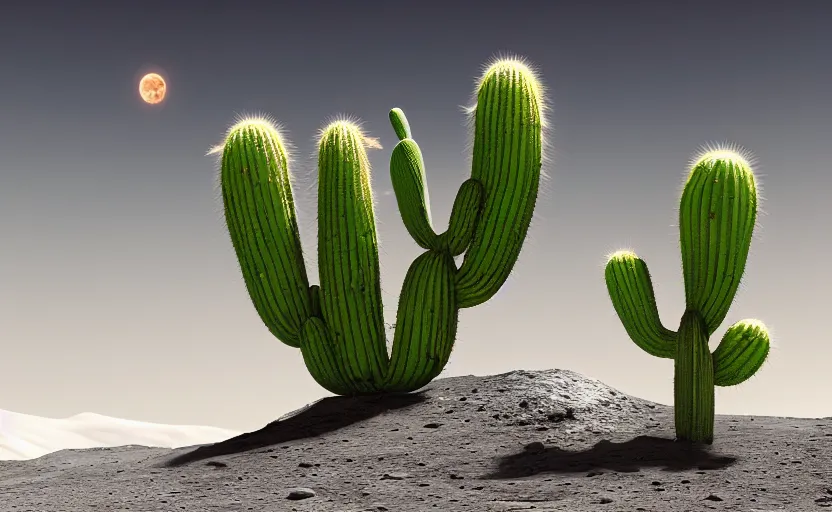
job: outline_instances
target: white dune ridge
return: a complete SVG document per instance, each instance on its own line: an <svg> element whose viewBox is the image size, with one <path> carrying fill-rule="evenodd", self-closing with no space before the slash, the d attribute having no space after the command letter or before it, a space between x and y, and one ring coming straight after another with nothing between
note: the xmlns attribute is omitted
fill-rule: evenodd
<svg viewBox="0 0 832 512"><path fill-rule="evenodd" d="M115 418L92 413L83 413L60 419L39 417L0 409L0 460L27 460L65 449L80 449L134 445L164 448L175 448L219 442L241 434L241 432L211 426L170 425Z"/></svg>

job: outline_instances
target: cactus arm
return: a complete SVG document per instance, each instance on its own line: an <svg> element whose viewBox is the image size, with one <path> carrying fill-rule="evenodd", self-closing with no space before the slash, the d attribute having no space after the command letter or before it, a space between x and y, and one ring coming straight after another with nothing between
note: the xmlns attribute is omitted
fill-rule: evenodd
<svg viewBox="0 0 832 512"><path fill-rule="evenodd" d="M627 333L636 344L646 352L654 356L664 358L674 358L676 354L676 333L664 327L660 320L648 267L636 254L628 251L618 251L610 256L605 271L605 279L609 295L615 309Z"/></svg>
<svg viewBox="0 0 832 512"><path fill-rule="evenodd" d="M713 354L714 370L714 383L718 386L730 386L740 384L748 379L757 372L766 360L770 350L770 339L768 331L762 322L750 319L737 322L728 329Z"/></svg>
<svg viewBox="0 0 832 512"><path fill-rule="evenodd" d="M530 224L538 192L542 160L542 88L532 70L519 61L503 60L495 63L487 69L479 83L474 118L474 138L471 177L478 180L483 187L483 205L474 235L458 274L457 283L458 307L472 307L488 300L500 289L516 263Z"/></svg>
<svg viewBox="0 0 832 512"><path fill-rule="evenodd" d="M269 301L269 295L265 294L263 288L263 280L258 269L263 268L262 260L259 265L254 261L256 251L248 251L249 247L257 249L257 242L247 216L243 214L248 209L237 206L246 203L240 195L237 173L229 172L225 177L220 174L224 216L232 244L251 300L259 316L271 333L280 339L275 331L281 331L273 327L276 323L274 303ZM240 155L234 152L230 145L226 145L223 152L223 163L221 169L225 167L237 167L242 168L242 164L238 162ZM287 336L289 346L296 346L299 342L292 336Z"/></svg>
<svg viewBox="0 0 832 512"><path fill-rule="evenodd" d="M407 272L400 297L389 372L385 384L385 390L401 392L417 390L427 384L440 373L449 359L457 331L458 311L455 302L455 279L456 265L448 252L427 251L414 260Z"/></svg>
<svg viewBox="0 0 832 512"><path fill-rule="evenodd" d="M263 322L276 337L288 345L298 348L301 325L311 315L311 303L308 291L308 282L297 224L286 151L279 133L271 124L262 120L249 120L239 123L230 129L224 144L220 168L220 183L227 226L250 297Z"/></svg>
<svg viewBox="0 0 832 512"><path fill-rule="evenodd" d="M418 144L412 139L404 139L397 144L392 153L390 165L391 173L391 179L401 216L407 230L419 246L426 249L434 249L438 247L438 236L433 229L431 220L429 198L422 156Z"/></svg>
<svg viewBox="0 0 832 512"><path fill-rule="evenodd" d="M687 308L701 311L708 326L709 335L715 331L724 319L734 298L745 268L756 218L757 198L755 179L747 161L739 153L723 150L705 152L694 164L686 182L680 203L679 218L681 244Z"/></svg>
<svg viewBox="0 0 832 512"><path fill-rule="evenodd" d="M320 385L332 393L339 395L349 395L361 389L353 387L351 382L341 373L344 366L338 351L332 344L323 320L317 317L312 317L304 323L301 332L301 340L300 347L305 364L314 380Z"/></svg>
<svg viewBox="0 0 832 512"><path fill-rule="evenodd" d="M707 325L699 312L692 310L687 310L682 318L678 332L674 374L674 406L676 437L681 441L699 442L711 444L713 440L714 416L714 377L713 362L708 343Z"/></svg>
<svg viewBox="0 0 832 512"><path fill-rule="evenodd" d="M388 365L381 296L378 251L372 193L370 186L370 168L365 146L364 136L356 124L345 121L334 121L323 130L319 143L318 246L321 312L333 344L340 352L341 359L345 365L345 374L354 386L379 386L383 381Z"/></svg>
<svg viewBox="0 0 832 512"><path fill-rule="evenodd" d="M449 251L452 256L461 255L470 244L482 205L482 186L475 179L467 179L461 186L457 194L453 207L447 231L440 235L440 245Z"/></svg>
<svg viewBox="0 0 832 512"><path fill-rule="evenodd" d="M393 129L400 141L405 139L412 138L409 123L402 109L397 107L389 111L389 118Z"/></svg>

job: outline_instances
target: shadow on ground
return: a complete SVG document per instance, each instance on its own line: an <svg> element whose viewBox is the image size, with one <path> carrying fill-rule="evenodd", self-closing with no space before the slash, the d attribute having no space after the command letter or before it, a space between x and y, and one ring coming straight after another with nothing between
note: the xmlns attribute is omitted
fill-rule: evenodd
<svg viewBox="0 0 832 512"><path fill-rule="evenodd" d="M369 419L387 411L413 406L424 401L426 397L420 393L409 393L351 397L338 396L324 398L306 407L293 412L271 423L257 431L243 434L225 441L209 445L205 445L171 459L162 464L165 467L174 467L218 456L235 454L255 449L318 436Z"/></svg>
<svg viewBox="0 0 832 512"><path fill-rule="evenodd" d="M528 445L524 452L500 458L497 470L485 476L484 479L500 479L525 477L543 473L578 473L598 469L606 469L618 472L636 472L649 467L659 467L666 471L682 471L691 469L706 470L721 469L734 463L736 458L711 454L706 446L682 443L669 439L647 436L640 436L622 443L614 443L608 440L602 440L590 449L581 451L566 451L555 447L545 448L539 442Z"/></svg>

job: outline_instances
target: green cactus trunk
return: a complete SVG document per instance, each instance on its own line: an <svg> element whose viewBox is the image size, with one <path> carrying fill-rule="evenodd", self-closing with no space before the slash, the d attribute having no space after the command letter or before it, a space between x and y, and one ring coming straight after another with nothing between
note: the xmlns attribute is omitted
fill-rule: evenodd
<svg viewBox="0 0 832 512"><path fill-rule="evenodd" d="M385 387L389 391L406 391L421 388L439 375L449 359L457 331L458 311L455 299L455 283L456 267L450 254L446 252L428 251L419 256L411 265L405 278L399 302L390 368Z"/></svg>
<svg viewBox="0 0 832 512"><path fill-rule="evenodd" d="M707 327L699 312L689 310L683 315L678 332L675 362L674 389L674 409L677 438L697 442L712 443L714 422L714 374L712 357L708 344Z"/></svg>

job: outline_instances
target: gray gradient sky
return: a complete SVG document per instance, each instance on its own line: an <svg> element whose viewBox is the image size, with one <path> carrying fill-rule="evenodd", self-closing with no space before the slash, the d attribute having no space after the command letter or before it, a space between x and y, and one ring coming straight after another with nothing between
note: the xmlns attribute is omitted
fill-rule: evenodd
<svg viewBox="0 0 832 512"><path fill-rule="evenodd" d="M711 344L714 349L726 327L742 318L760 318L773 330L776 347L760 374L741 386L717 389L717 413L832 416L832 343L828 334L832 205L832 68L830 64L832 1L787 0L727 1L561 1L463 2L259 2L82 1L4 0L0 37L0 409L58 418L85 411L140 420L253 429L326 393L308 375L299 352L272 337L250 304L225 227L216 186L216 158L204 155L240 113L266 113L279 120L295 147L296 194L310 273L316 283L313 136L333 114L355 115L385 148L372 151L387 320L392 322L405 269L420 252L403 227L391 191L388 164L395 137L386 115L395 105L404 109L425 157L435 223L444 230L457 187L469 174L465 120L459 105L469 105L475 78L494 55L509 53L528 57L550 89L550 165L530 235L512 277L490 303L461 311L458 341L444 375L489 374L517 369L568 368L602 380L624 392L672 404L673 361L646 355L628 338L609 301L602 277L606 253L632 247L650 265L663 323L675 329L685 306L675 211L688 160L703 143L725 141L741 144L756 155L765 199L741 292ZM140 103L135 84L145 71L160 71L170 83L167 102L156 108Z"/></svg>

